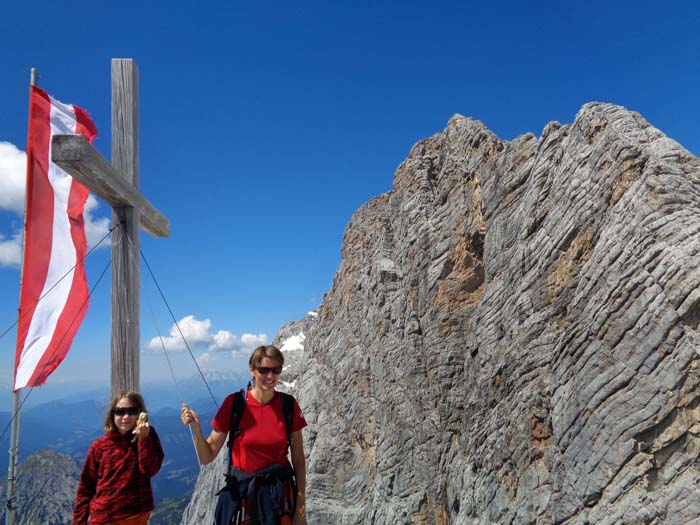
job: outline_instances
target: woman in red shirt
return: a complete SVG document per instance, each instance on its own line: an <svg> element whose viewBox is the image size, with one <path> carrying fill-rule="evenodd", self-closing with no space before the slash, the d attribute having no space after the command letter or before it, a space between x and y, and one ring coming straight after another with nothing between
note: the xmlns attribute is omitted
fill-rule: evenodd
<svg viewBox="0 0 700 525"><path fill-rule="evenodd" d="M122 391L111 402L104 425L105 435L93 442L89 449L79 482L73 515L73 525L84 525L88 523L92 525L146 525L154 506L150 480L160 469L164 456L160 442L155 430L147 421L145 405L142 396L134 391ZM143 412L145 417L138 417Z"/></svg>
<svg viewBox="0 0 700 525"><path fill-rule="evenodd" d="M307 424L295 399L290 429L291 468L287 456L288 441L281 396L275 389L278 383L284 362L284 355L275 346L267 345L256 348L249 360L249 370L253 377L252 386L245 394L245 402L239 425L239 430L233 443L231 462L226 490L231 490L236 507L232 524L276 523L280 525L306 525L305 496L306 474L302 434L302 430ZM213 429L208 438L204 437L197 414L183 403L181 414L182 423L193 428L196 452L202 465L214 461L223 446L230 428L234 394L230 394L225 400L212 422Z"/></svg>

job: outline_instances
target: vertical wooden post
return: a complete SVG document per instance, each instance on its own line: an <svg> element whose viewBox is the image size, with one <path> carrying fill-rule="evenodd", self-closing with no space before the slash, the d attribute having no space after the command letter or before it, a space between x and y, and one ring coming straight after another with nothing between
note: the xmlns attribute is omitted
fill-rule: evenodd
<svg viewBox="0 0 700 525"><path fill-rule="evenodd" d="M140 368L140 318L139 211L135 208L114 208L113 213L113 225L122 224L112 233L112 295L111 388L112 398L121 390L139 390ZM138 192L140 179L139 166L139 127L138 68L132 59L112 59L112 165Z"/></svg>

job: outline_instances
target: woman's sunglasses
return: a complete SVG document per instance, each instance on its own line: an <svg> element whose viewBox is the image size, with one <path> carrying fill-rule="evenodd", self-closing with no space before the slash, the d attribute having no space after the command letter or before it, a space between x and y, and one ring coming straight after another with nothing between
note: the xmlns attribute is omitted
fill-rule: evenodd
<svg viewBox="0 0 700 525"><path fill-rule="evenodd" d="M112 412L114 415L121 416L127 415L134 416L138 415L139 411L139 407L113 407Z"/></svg>
<svg viewBox="0 0 700 525"><path fill-rule="evenodd" d="M271 372L275 375L277 375L281 374L282 370L282 366L277 366L279 367L256 367L259 373L263 375L266 375Z"/></svg>

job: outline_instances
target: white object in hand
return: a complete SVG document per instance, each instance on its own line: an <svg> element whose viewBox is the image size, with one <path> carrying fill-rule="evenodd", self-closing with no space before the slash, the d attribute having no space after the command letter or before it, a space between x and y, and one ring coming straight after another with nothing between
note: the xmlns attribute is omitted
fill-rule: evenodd
<svg viewBox="0 0 700 525"><path fill-rule="evenodd" d="M144 423L148 422L148 416L147 412L140 412L137 421L136 425L137 427L140 423ZM138 436L134 436L131 441L132 443L136 441ZM136 428L135 426L132 432L132 433L136 434Z"/></svg>

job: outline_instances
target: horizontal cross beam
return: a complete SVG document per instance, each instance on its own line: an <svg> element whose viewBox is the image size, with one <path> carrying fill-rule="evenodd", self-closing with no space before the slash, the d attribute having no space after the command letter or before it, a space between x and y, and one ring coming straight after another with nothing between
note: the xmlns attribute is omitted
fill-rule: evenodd
<svg viewBox="0 0 700 525"><path fill-rule="evenodd" d="M73 177L108 203L112 208L131 207L139 209L141 226L146 232L155 237L168 237L170 230L170 223L158 210L124 179L104 157L81 135L54 135L52 141L52 161Z"/></svg>

